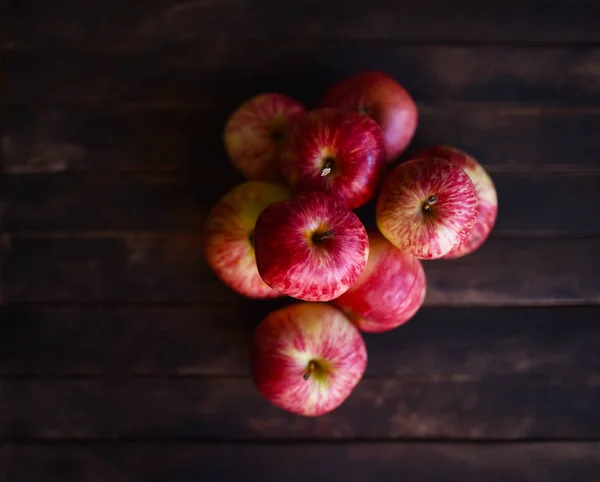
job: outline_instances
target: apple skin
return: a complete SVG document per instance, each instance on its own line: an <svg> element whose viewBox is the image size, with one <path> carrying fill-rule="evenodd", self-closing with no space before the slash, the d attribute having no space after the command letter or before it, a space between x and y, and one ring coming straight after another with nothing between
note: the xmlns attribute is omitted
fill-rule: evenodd
<svg viewBox="0 0 600 482"><path fill-rule="evenodd" d="M356 215L350 210L328 195L318 192L306 192L295 196L291 199L274 204L265 209L258 218L254 233L254 242L258 272L266 283L274 289L294 298L309 301L328 301L337 297L350 288L364 269L368 257L369 245L366 229Z"/></svg>
<svg viewBox="0 0 600 482"><path fill-rule="evenodd" d="M323 97L321 103L322 107L332 107L347 108L368 114L381 126L383 135L387 161L391 162L399 156L406 148L414 136L418 122L418 112L416 104L408 92L395 80L385 73L377 71L362 71L343 79L328 90Z"/></svg>
<svg viewBox="0 0 600 482"><path fill-rule="evenodd" d="M374 197L385 175L385 154L381 130L375 121L364 114L338 109L318 109L312 111L298 123L283 146L281 156L281 171L285 180L296 192L319 191L330 195L350 208L354 209L364 204Z"/></svg>
<svg viewBox="0 0 600 482"><path fill-rule="evenodd" d="M210 267L221 280L233 290L247 297L259 299L281 297L281 293L270 288L259 275L256 264L253 243L251 237L259 214L269 205L289 198L293 195L286 185L256 181L248 181L236 186L223 196L212 209L204 226L203 241L205 256Z"/></svg>
<svg viewBox="0 0 600 482"><path fill-rule="evenodd" d="M402 251L421 259L438 259L447 254L465 239L477 221L479 210L479 204L473 183L463 170L446 160L431 157L410 160L399 165L390 172L383 184L376 206L376 220L379 230L392 244Z"/></svg>
<svg viewBox="0 0 600 482"><path fill-rule="evenodd" d="M280 181L280 153L282 144L297 121L306 115L306 110L299 102L282 94L276 93L264 93L251 98L240 106L227 120L224 132L224 142L226 151L233 164L248 180Z"/></svg>
<svg viewBox="0 0 600 482"><path fill-rule="evenodd" d="M376 333L387 331L402 325L415 315L422 305L426 294L426 276L420 260L397 249L376 230L369 230L369 257L365 268L361 275L348 291L332 301L334 305L339 306L361 331Z"/></svg>
<svg viewBox="0 0 600 482"><path fill-rule="evenodd" d="M337 408L347 399L361 379L366 369L367 353L364 341L360 333L340 310L322 303L300 303L290 305L270 313L255 330L251 350L251 370L253 380L259 392L275 406L298 415L313 417L323 415Z"/></svg>
<svg viewBox="0 0 600 482"><path fill-rule="evenodd" d="M466 172L473 183L479 202L479 217L471 231L464 241L443 257L447 260L461 257L476 251L487 239L495 224L498 212L498 202L496 188L491 178L485 169L471 156L454 146L436 145L421 151L414 157L436 157L446 159Z"/></svg>

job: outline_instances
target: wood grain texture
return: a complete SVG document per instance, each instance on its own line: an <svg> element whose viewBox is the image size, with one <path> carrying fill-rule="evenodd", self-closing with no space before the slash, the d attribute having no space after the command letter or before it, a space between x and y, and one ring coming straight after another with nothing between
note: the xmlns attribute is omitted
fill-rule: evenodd
<svg viewBox="0 0 600 482"><path fill-rule="evenodd" d="M366 480L441 480L449 482L513 482L587 482L600 479L599 442L559 443L463 444L434 443L428 444L389 443L311 444L213 445L201 444L78 445L44 446L29 445L0 447L0 481L3 473L10 482L29 482L36 479L51 482L155 482L167 480L174 482L195 482L202 480L225 482L238 482L242 473L246 482L305 481L323 482L333 480L342 473L346 482L362 482Z"/></svg>
<svg viewBox="0 0 600 482"><path fill-rule="evenodd" d="M600 106L600 83L598 79L600 48L590 47L551 48L492 46L479 47L438 45L412 46L383 43L340 41L325 42L300 40L281 41L261 40L240 42L216 38L162 51L140 53L11 51L5 55L6 88L11 104L25 104L37 107L67 105L128 108L178 106L202 106L210 99L220 99L232 108L251 95L266 91L280 91L298 99L310 107L314 105L327 88L344 76L362 69L384 70L403 84L417 101L426 103L459 102L511 102L529 104Z"/></svg>
<svg viewBox="0 0 600 482"><path fill-rule="evenodd" d="M52 7L42 0L21 0L12 2L9 14L14 20L9 36L11 44L80 46L107 49L129 49L154 48L170 44L183 44L194 39L228 38L233 41L259 37L280 39L287 37L360 40L369 39L395 39L404 41L491 42L599 42L600 38L595 21L600 14L597 4L578 1L575 5L555 2L504 2L493 8L475 1L463 1L451 4L441 1L416 1L326 2L312 0L289 6L275 0L245 1L241 0L213 1L158 0L121 3L96 0L86 2L85 6L74 0L63 0Z"/></svg>
<svg viewBox="0 0 600 482"><path fill-rule="evenodd" d="M41 307L11 306L0 310L0 376L249 376L249 350L253 329L268 312L293 301L285 301L257 303L243 301L225 306L111 307ZM382 335L364 334L369 355L366 377L425 377L445 379L461 376L468 377L505 375L562 376L600 373L598 350L600 343L600 307L506 308L470 308L423 308L407 325Z"/></svg>
<svg viewBox="0 0 600 482"><path fill-rule="evenodd" d="M14 233L39 233L42 237L44 231L67 233L95 232L102 236L102 231L199 233L213 205L236 184L244 181L241 175L235 173L227 160L214 167L206 166L203 172L186 177L148 176L100 176L69 174L51 175L10 175L4 182L6 195L5 230ZM600 183L600 174L566 173L497 173L493 175L501 208L491 237L520 236L600 236L600 223L595 221L600 205L596 190ZM375 199L356 211L366 225L375 227Z"/></svg>
<svg viewBox="0 0 600 482"><path fill-rule="evenodd" d="M58 379L0 379L0 436L4 441L86 439L121 439L265 440L274 439L290 440L311 439L329 440L352 439L428 438L445 439L597 439L600 428L600 378L595 375L587 377L500 377L469 380L434 381L430 379L411 381L392 379L364 379L341 407L325 416L313 418L299 417L272 406L259 395L249 378L84 380Z"/></svg>
<svg viewBox="0 0 600 482"><path fill-rule="evenodd" d="M450 482L467 482L485 480L492 482L536 482L542 479L548 482L586 482L600 477L600 466L597 455L599 448L598 443L531 443L479 445L471 444L455 444L357 443L330 445L308 444L297 445L279 444L225 446L219 445L138 445L85 446L67 445L58 447L10 446L0 449L5 474L14 482L23 482L43 479L49 482L98 482L108 480L115 482L151 482L165 480L176 482L194 482L205 479L226 482L237 482L241 473L248 482L300 481L311 480L318 482L332 480L342 472L346 481L410 479L419 480L442 480Z"/></svg>
<svg viewBox="0 0 600 482"><path fill-rule="evenodd" d="M30 303L203 303L231 302L240 298L218 281L205 262L201 247L200 236L185 235L153 236L132 235L115 238L109 235L105 237L78 238L58 236L51 238L7 238L5 277L5 298L7 302ZM600 258L600 238L585 239L491 239L478 251L461 259L430 262L425 264L428 283L427 306L490 306L581 304L600 304L600 282L594 260Z"/></svg>
<svg viewBox="0 0 600 482"><path fill-rule="evenodd" d="M114 302L129 303L184 302L226 302L239 298L216 279L207 265L201 247L201 236L170 236L166 238L141 236L131 236L124 238L112 238L108 238L39 240L35 239L12 239L6 256L5 277L6 299L10 302L88 302L110 303Z"/></svg>
<svg viewBox="0 0 600 482"><path fill-rule="evenodd" d="M6 173L43 173L73 171L113 172L117 171L200 172L210 163L228 164L222 143L222 130L228 116L236 106L232 100L217 96L206 98L204 105L189 109L149 109L130 111L91 109L39 109L35 106L9 106L3 148ZM596 134L600 120L600 109L560 109L513 105L449 103L445 105L419 105L420 124L410 150L415 150L436 143L454 144L472 153L491 171L556 170L564 171L599 170L600 142Z"/></svg>
<svg viewBox="0 0 600 482"><path fill-rule="evenodd" d="M588 239L546 239L534 240L504 239L491 241L471 255L445 263L429 261L425 266L428 282L427 303L440 305L525 305L548 304L597 304L600 300L600 284L593 280L594 264L591 260L600 259L600 238Z"/></svg>
<svg viewBox="0 0 600 482"><path fill-rule="evenodd" d="M85 176L69 175L31 176L27 175L9 176L5 183L9 202L6 214L6 229L13 232L34 231L64 231L74 233L81 231L112 231L119 230L131 232L141 231L168 232L196 232L201 230L210 210L220 197L238 183L244 181L241 176L229 175L212 175L208 172L201 178L195 179L179 177L175 179L160 175L136 177L120 176ZM220 171L227 174L228 166L223 165Z"/></svg>
<svg viewBox="0 0 600 482"><path fill-rule="evenodd" d="M58 172L67 170L122 171L152 170L167 171L183 167L192 168L196 163L209 162L212 155L219 154L218 161L224 156L221 140L221 132L224 121L212 119L210 114L203 110L193 111L149 111L130 113L103 111L98 109L70 110L51 109L39 111L36 107L8 106L6 135L3 146L7 173L24 173ZM210 155L205 154L208 146Z"/></svg>
<svg viewBox="0 0 600 482"><path fill-rule="evenodd" d="M600 446L597 442L555 443L470 444L431 443L427 444L387 443L316 444L209 445L205 444L117 445L6 446L0 448L0 481L3 473L12 482L28 482L32 480L43 480L49 482L151 482L166 480L174 482L196 482L200 480L213 480L221 482L238 482L241 473L247 482L306 481L323 482L333 480L342 473L345 481L354 482L369 480L443 480L449 482L477 482L484 480L491 482L587 482L600 478L600 464L597 457Z"/></svg>

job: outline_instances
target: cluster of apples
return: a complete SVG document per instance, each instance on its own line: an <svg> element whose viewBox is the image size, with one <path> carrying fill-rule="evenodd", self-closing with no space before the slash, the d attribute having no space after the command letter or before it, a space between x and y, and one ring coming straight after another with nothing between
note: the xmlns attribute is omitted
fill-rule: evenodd
<svg viewBox="0 0 600 482"><path fill-rule="evenodd" d="M382 72L365 71L342 80L325 94L318 108L308 112L300 103L282 94L269 93L256 96L239 107L227 121L224 134L225 148L232 162L248 180L225 194L210 213L205 232L205 253L210 266L223 282L240 294L257 300L285 296L301 300L270 313L255 330L251 353L251 369L254 382L264 397L280 408L299 415L316 416L330 412L344 402L362 378L367 364L367 352L361 332L383 332L397 327L413 317L425 301L426 281L421 259L457 258L472 252L486 240L497 218L497 199L494 184L482 166L464 152L449 146L430 147L392 168L390 164L403 153L415 134L418 116L416 104L401 84ZM377 229L367 230L353 211L378 195L376 209Z"/></svg>

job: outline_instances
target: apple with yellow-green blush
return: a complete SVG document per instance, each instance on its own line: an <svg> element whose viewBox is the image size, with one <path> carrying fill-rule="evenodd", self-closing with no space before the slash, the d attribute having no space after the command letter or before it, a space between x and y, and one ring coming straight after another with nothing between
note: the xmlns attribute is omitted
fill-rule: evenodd
<svg viewBox="0 0 600 482"><path fill-rule="evenodd" d="M283 295L268 286L259 275L256 264L254 244L254 232L256 221L264 209L273 204L290 198L292 194L288 187L281 184L256 181L248 181L234 187L221 198L212 209L204 226L203 241L205 256L210 267L221 280L234 291L249 298L275 298Z"/></svg>

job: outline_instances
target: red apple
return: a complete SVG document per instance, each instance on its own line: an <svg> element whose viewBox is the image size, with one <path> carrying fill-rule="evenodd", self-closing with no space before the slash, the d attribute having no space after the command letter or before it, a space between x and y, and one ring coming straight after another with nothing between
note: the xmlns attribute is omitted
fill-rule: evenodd
<svg viewBox="0 0 600 482"><path fill-rule="evenodd" d="M422 263L416 258L397 249L376 230L370 230L368 234L370 247L367 264L361 275L348 291L331 302L341 308L360 330L368 332L384 332L400 326L414 316L423 303L426 292L426 278Z"/></svg>
<svg viewBox="0 0 600 482"><path fill-rule="evenodd" d="M231 115L226 124L224 134L225 149L233 164L245 177L252 180L277 181L281 179L280 168L280 154L281 146L294 124L307 113L305 108L295 100L282 94L276 93L266 93L254 97L243 104Z"/></svg>
<svg viewBox="0 0 600 482"><path fill-rule="evenodd" d="M436 158L421 158L408 161L395 167L386 178L376 205L376 221L381 233L400 250L422 259L437 259L447 254L465 239L477 221L479 210L478 200L473 183L462 169L445 160Z"/></svg>
<svg viewBox="0 0 600 482"><path fill-rule="evenodd" d="M465 171L473 183L479 202L479 214L477 222L463 242L446 254L444 258L450 259L464 256L476 250L485 242L494 226L498 211L498 203L496 190L492 179L483 167L472 157L466 153L454 147L442 145L437 145L424 150L413 157L428 157L432 156L448 160Z"/></svg>
<svg viewBox="0 0 600 482"><path fill-rule="evenodd" d="M281 168L284 179L296 191L319 191L330 195L353 210L374 197L385 173L385 156L381 131L377 123L364 114L336 109L318 109L311 112L298 123L282 149L282 161Z"/></svg>
<svg viewBox="0 0 600 482"><path fill-rule="evenodd" d="M298 195L289 200L271 205L260 214L255 227L254 238L258 271L265 282L274 289L294 298L310 301L328 301L339 296L353 284L364 269L368 256L369 246L367 233L362 223L354 213L331 197L319 192L306 192Z"/></svg>
<svg viewBox="0 0 600 482"><path fill-rule="evenodd" d="M320 303L302 303L288 306L270 313L255 330L251 352L251 369L254 382L260 393L268 400L281 409L303 416L318 416L333 411L346 400L363 376L367 361L367 351L361 334L342 312L333 307Z"/></svg>
<svg viewBox="0 0 600 482"><path fill-rule="evenodd" d="M204 248L207 261L211 268L223 282L235 291L250 298L274 298L282 295L265 284L258 272L255 259L253 243L253 233L257 218L264 208L274 203L290 198L292 194L287 186L257 181L249 181L235 187L222 197L211 211L204 227Z"/></svg>
<svg viewBox="0 0 600 482"><path fill-rule="evenodd" d="M416 131L418 120L418 113L416 104L407 91L395 80L384 73L375 71L362 71L344 79L329 89L323 98L322 105L326 107L336 107L349 108L370 115L381 127L383 134L387 161L391 162L403 152L411 141Z"/></svg>

